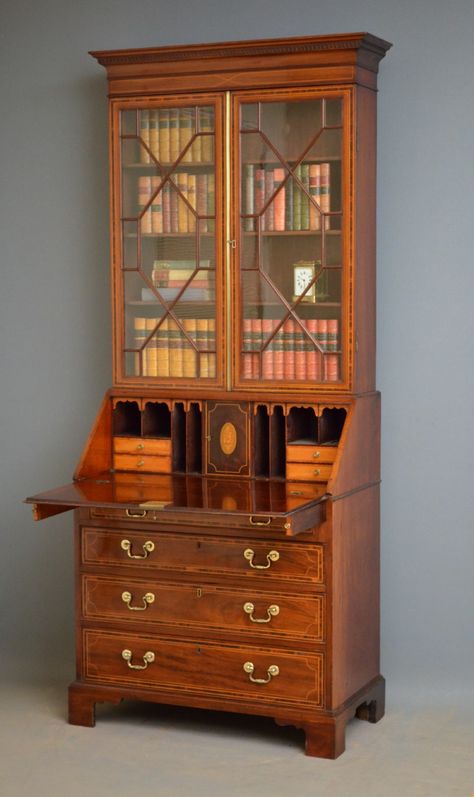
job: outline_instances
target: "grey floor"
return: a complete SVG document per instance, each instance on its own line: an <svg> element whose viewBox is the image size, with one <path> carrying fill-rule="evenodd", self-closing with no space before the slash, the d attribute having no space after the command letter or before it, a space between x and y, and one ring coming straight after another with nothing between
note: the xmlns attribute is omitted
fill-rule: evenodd
<svg viewBox="0 0 474 797"><path fill-rule="evenodd" d="M355 719L347 726L346 751L336 762L304 757L302 732L289 728L277 728L271 720L134 703L98 707L96 729L73 727L65 722L67 680L60 678L49 683L10 682L1 693L0 754L0 797L196 797L316 797L323 794L333 797L419 797L473 796L474 790L474 713L472 704L446 697L439 705L418 695L410 703L407 694L390 696L386 717L375 726Z"/></svg>

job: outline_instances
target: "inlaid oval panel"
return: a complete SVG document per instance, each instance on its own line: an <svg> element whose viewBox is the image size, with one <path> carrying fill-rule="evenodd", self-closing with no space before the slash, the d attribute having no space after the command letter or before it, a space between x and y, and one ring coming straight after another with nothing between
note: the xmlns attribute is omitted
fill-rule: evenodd
<svg viewBox="0 0 474 797"><path fill-rule="evenodd" d="M234 425L229 422L225 422L221 428L220 435L220 446L224 454L231 455L234 451L237 445L237 431Z"/></svg>

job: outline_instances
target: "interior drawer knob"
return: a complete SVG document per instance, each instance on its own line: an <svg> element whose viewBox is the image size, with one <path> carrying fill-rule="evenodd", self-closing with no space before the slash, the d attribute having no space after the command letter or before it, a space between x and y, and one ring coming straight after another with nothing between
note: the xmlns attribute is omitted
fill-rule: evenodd
<svg viewBox="0 0 474 797"><path fill-rule="evenodd" d="M142 547L144 552L143 554L131 554L132 545L131 541L127 539L123 539L121 542L121 548L126 552L128 557L132 559L146 559L150 553L154 551L155 547L154 543L148 540L144 543Z"/></svg>
<svg viewBox="0 0 474 797"><path fill-rule="evenodd" d="M279 676L279 667L276 665L270 665L267 670L267 678L257 678L253 677L253 673L255 669L255 665L251 662L245 662L243 666L244 671L248 674L249 678L252 683L261 684L266 684L270 682L273 677Z"/></svg>
<svg viewBox="0 0 474 797"><path fill-rule="evenodd" d="M276 617L279 613L280 610L278 604L270 605L267 609L267 618L254 618L253 613L255 608L253 603L247 601L243 606L244 612L249 615L250 620L255 623L263 624L271 622L272 617Z"/></svg>
<svg viewBox="0 0 474 797"><path fill-rule="evenodd" d="M131 663L133 656L132 650L124 649L121 654L123 659L126 661L129 668L137 670L143 670L147 669L148 665L155 661L155 655L152 651L148 651L142 656L144 665L133 664Z"/></svg>
<svg viewBox="0 0 474 797"><path fill-rule="evenodd" d="M271 567L272 562L276 562L279 560L280 556L279 552L275 550L271 550L266 556L267 564L265 565L254 564L253 560L256 552L249 548L244 550L244 555L245 559L248 560L251 568L260 570L267 569Z"/></svg>
<svg viewBox="0 0 474 797"><path fill-rule="evenodd" d="M149 605L153 603L155 599L155 595L153 593L149 592L142 596L143 606L132 606L131 603L133 596L129 591L124 591L121 596L122 600L127 606L128 609L132 611L145 611Z"/></svg>

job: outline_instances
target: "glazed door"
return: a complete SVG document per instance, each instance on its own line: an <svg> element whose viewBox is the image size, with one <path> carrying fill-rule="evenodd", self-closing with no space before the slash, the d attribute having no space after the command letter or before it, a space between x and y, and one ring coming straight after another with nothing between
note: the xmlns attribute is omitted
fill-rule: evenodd
<svg viewBox="0 0 474 797"><path fill-rule="evenodd" d="M234 187L234 236L236 240L234 275L236 302L234 325L237 340L233 364L234 384L243 388L262 387L262 381L280 387L291 382L292 390L305 387L308 382L339 388L345 386L349 336L350 232L348 228L350 192L349 92L294 91L248 92L234 96L233 108L234 128L233 152L238 178Z"/></svg>
<svg viewBox="0 0 474 797"><path fill-rule="evenodd" d="M223 320L222 228L223 97L219 95L199 95L191 97L153 99L149 101L112 104L113 202L113 254L115 287L114 316L115 382L122 383L192 384L195 379L202 385L220 386L223 379Z"/></svg>

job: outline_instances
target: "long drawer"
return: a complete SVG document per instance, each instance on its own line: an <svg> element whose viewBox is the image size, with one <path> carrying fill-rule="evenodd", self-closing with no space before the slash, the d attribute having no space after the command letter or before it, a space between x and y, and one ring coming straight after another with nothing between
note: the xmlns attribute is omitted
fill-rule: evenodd
<svg viewBox="0 0 474 797"><path fill-rule="evenodd" d="M86 620L114 620L127 622L156 623L239 632L245 631L260 637L303 637L316 643L324 642L324 595L319 594L303 597L275 592L259 592L249 587L236 590L205 584L199 586L161 581L129 579L90 575L84 575L82 579L82 605L83 615Z"/></svg>
<svg viewBox="0 0 474 797"><path fill-rule="evenodd" d="M124 530L107 530L86 527L82 529L81 556L83 565L91 565L132 567L144 573L151 569L194 574L214 574L249 577L262 583L268 577L321 585L324 581L323 546L319 544L272 541L253 541L237 538L226 539L193 535Z"/></svg>
<svg viewBox="0 0 474 797"><path fill-rule="evenodd" d="M87 681L101 684L151 688L165 693L179 689L180 693L223 696L231 699L245 697L253 701L280 704L304 703L320 708L323 703L323 654L290 653L271 648L263 649L254 646L234 647L202 642L185 642L144 635L83 630L84 677Z"/></svg>

